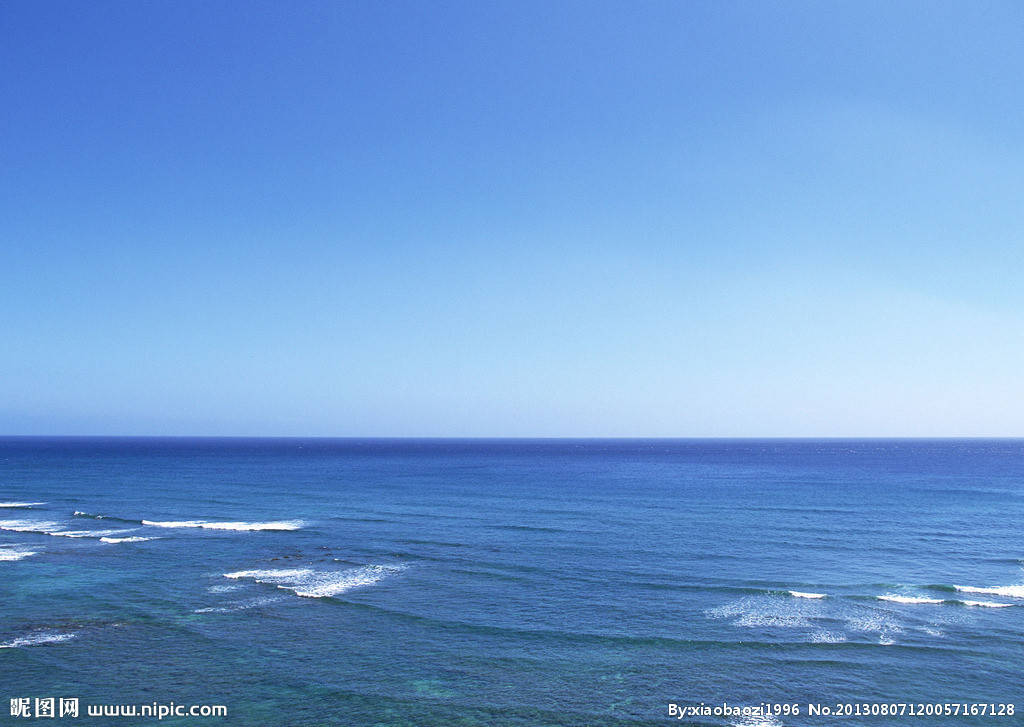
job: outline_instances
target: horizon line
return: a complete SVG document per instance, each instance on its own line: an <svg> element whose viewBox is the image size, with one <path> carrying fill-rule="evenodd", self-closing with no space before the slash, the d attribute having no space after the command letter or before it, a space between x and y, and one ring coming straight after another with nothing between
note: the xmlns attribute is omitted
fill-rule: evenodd
<svg viewBox="0 0 1024 727"><path fill-rule="evenodd" d="M204 434L7 434L0 434L0 440L11 439L153 439L264 440L387 441L636 441L825 441L890 441L894 440L917 441L958 440L1024 440L1024 435L735 435L725 436L703 435L655 436L633 435L624 436L610 435L541 435L537 436L521 435L516 436L496 435L325 435L234 434L228 435Z"/></svg>

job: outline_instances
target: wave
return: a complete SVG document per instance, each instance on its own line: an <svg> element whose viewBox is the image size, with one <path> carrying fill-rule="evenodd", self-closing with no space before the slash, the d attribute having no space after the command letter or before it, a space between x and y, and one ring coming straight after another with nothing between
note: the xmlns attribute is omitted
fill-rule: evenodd
<svg viewBox="0 0 1024 727"><path fill-rule="evenodd" d="M134 536L128 537L113 537L103 536L98 539L102 542L115 544L116 543L127 543L148 541L159 538L151 537Z"/></svg>
<svg viewBox="0 0 1024 727"><path fill-rule="evenodd" d="M967 593L972 593L994 595L1015 598L1024 598L1024 585L1003 586L989 587L978 587L955 585L953 588L957 591Z"/></svg>
<svg viewBox="0 0 1024 727"><path fill-rule="evenodd" d="M0 508L27 508L48 504L44 502L0 502Z"/></svg>
<svg viewBox="0 0 1024 727"><path fill-rule="evenodd" d="M141 524L142 520L135 520L100 514L94 514L75 510L73 513L73 517L101 520L110 520L120 522L135 524Z"/></svg>
<svg viewBox="0 0 1024 727"><path fill-rule="evenodd" d="M940 604L945 601L942 599L935 599L923 597L907 596L903 596L895 594L886 594L888 595L877 596L877 600L893 602L904 604Z"/></svg>
<svg viewBox="0 0 1024 727"><path fill-rule="evenodd" d="M135 529L82 530L66 530L62 524L51 521L3 520L0 524L0 530L15 532L39 534L56 537L79 538L100 538L117 536Z"/></svg>
<svg viewBox="0 0 1024 727"><path fill-rule="evenodd" d="M24 532L48 534L52 531L56 531L60 529L60 523L49 521L13 520L0 520L0 530L15 532Z"/></svg>
<svg viewBox="0 0 1024 727"><path fill-rule="evenodd" d="M128 532L132 532L136 528L122 529L92 530L68 530L60 523L49 521L15 520L2 520L0 524L0 530L15 532L39 534L56 537L79 538L97 538L102 539L116 537Z"/></svg>
<svg viewBox="0 0 1024 727"><path fill-rule="evenodd" d="M110 515L90 513L76 510L73 514L74 517L102 520L109 520L153 527L174 528L197 528L218 530L251 531L267 530L274 531L288 531L301 529L304 523L298 520L259 522L227 521L190 520L174 521L156 521L145 519L129 519Z"/></svg>
<svg viewBox="0 0 1024 727"><path fill-rule="evenodd" d="M0 648L16 648L68 641L76 637L76 634L63 632L38 632L26 636L18 637L6 642L0 643Z"/></svg>
<svg viewBox="0 0 1024 727"><path fill-rule="evenodd" d="M257 569L240 571L222 574L225 577L231 579L251 578L257 582L274 582L270 579L284 579L300 577L313 573L312 569L306 568L298 569Z"/></svg>
<svg viewBox="0 0 1024 727"><path fill-rule="evenodd" d="M0 562L8 562L17 561L37 554L37 552L17 549L0 548Z"/></svg>
<svg viewBox="0 0 1024 727"><path fill-rule="evenodd" d="M354 589L373 585L389 575L402 571L406 567L399 565L369 565L342 571L325 571L308 568L247 570L223 574L227 578L236 579L247 578L259 583L275 585L279 588L289 590L302 597L317 598L333 597Z"/></svg>
<svg viewBox="0 0 1024 727"><path fill-rule="evenodd" d="M192 612L198 614L213 613L229 613L263 606L278 602L287 597L264 597L223 607L207 607L195 609Z"/></svg>
<svg viewBox="0 0 1024 727"><path fill-rule="evenodd" d="M826 598L827 594L814 593L794 591L791 590L786 592L791 596L799 598L816 599L821 599Z"/></svg>
<svg viewBox="0 0 1024 727"><path fill-rule="evenodd" d="M967 600L953 599L937 599L922 597L901 596L894 594L889 594L882 596L878 596L877 600L894 602L904 604L941 604L948 605L999 608L1010 607L1015 604L986 601Z"/></svg>
<svg viewBox="0 0 1024 727"><path fill-rule="evenodd" d="M221 522L196 520L180 521L152 521L144 519L140 521L142 525L167 528L197 528L219 530L246 531L291 531L300 529L304 524L300 521L245 522Z"/></svg>

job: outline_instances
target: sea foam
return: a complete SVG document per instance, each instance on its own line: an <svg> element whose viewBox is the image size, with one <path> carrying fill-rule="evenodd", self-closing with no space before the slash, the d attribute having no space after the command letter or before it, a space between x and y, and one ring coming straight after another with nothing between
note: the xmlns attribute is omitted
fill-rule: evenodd
<svg viewBox="0 0 1024 727"><path fill-rule="evenodd" d="M782 723L773 715L758 715L742 717L739 721L732 723L732 727L783 727Z"/></svg>
<svg viewBox="0 0 1024 727"><path fill-rule="evenodd" d="M0 562L4 562L17 561L31 556L37 554L37 551L32 551L16 549L0 548Z"/></svg>
<svg viewBox="0 0 1024 727"><path fill-rule="evenodd" d="M973 593L993 595L1016 598L1024 598L1024 585L1003 586L989 587L977 587L957 585L953 587L958 591L968 593Z"/></svg>
<svg viewBox="0 0 1024 727"><path fill-rule="evenodd" d="M127 543L148 541L159 538L151 537L134 536L126 537L112 537L104 536L99 538L101 542L114 544L119 543Z"/></svg>
<svg viewBox="0 0 1024 727"><path fill-rule="evenodd" d="M812 626L810 619L818 615L822 605L815 603L807 603L767 596L744 597L739 600L719 607L706 610L705 615L711 618L720 618L731 619L731 625L748 628L762 628L766 627L785 628L807 628Z"/></svg>
<svg viewBox="0 0 1024 727"><path fill-rule="evenodd" d="M196 520L178 521L161 521L141 520L142 525L167 528L197 528L219 530L246 531L291 531L301 529L303 523L299 521L244 522L221 522Z"/></svg>
<svg viewBox="0 0 1024 727"><path fill-rule="evenodd" d="M61 530L61 526L58 522L48 521L18 520L0 520L0 530L4 530L14 532L23 532L47 534Z"/></svg>
<svg viewBox="0 0 1024 727"><path fill-rule="evenodd" d="M816 599L821 599L826 598L826 594L813 593L805 592L794 591L790 590L792 591L788 591L789 595L795 597L799 598Z"/></svg>
<svg viewBox="0 0 1024 727"><path fill-rule="evenodd" d="M63 642L75 638L76 634L72 633L50 632L38 632L0 643L0 648L15 648L39 645L42 644Z"/></svg>
<svg viewBox="0 0 1024 727"><path fill-rule="evenodd" d="M351 590L375 584L387 576L404 570L404 566L396 565L369 565L342 571L316 570L310 568L249 570L223 574L226 578L236 579L247 578L259 583L269 584L291 591L297 595L312 598L320 598L336 596Z"/></svg>
<svg viewBox="0 0 1024 727"><path fill-rule="evenodd" d="M877 596L877 600L906 604L939 604L943 603L943 599L936 599L923 597L909 596L904 596L896 594L889 594L885 595Z"/></svg>
<svg viewBox="0 0 1024 727"><path fill-rule="evenodd" d="M137 528L98 530L68 530L61 523L50 521L18 520L0 520L0 530L15 532L41 534L56 537L79 538L100 538L118 536L124 533L131 532Z"/></svg>
<svg viewBox="0 0 1024 727"><path fill-rule="evenodd" d="M40 506L48 503L43 502L0 502L0 508L27 508L35 506Z"/></svg>

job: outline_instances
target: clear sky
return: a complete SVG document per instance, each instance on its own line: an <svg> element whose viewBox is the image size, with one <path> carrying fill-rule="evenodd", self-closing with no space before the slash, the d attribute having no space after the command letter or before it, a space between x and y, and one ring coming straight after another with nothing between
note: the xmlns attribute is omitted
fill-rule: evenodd
<svg viewBox="0 0 1024 727"><path fill-rule="evenodd" d="M842 436L1024 435L1024 6L1010 2L524 2L186 2L4 0L0 16L0 434L146 434L536 436Z"/></svg>

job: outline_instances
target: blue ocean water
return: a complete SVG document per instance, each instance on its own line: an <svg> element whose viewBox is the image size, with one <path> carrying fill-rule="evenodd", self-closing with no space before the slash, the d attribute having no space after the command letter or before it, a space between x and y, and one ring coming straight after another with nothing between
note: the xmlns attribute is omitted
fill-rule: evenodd
<svg viewBox="0 0 1024 727"><path fill-rule="evenodd" d="M165 718L160 724L500 726L659 725L1021 724L1021 717L874 718L870 717L670 718L667 704L852 703L1007 703L1024 695L1024 442L1017 440L894 441L41 439L0 439L0 724L6 724L9 697L78 697L83 704L212 704L228 706L227 718ZM157 724L156 721L81 716L73 724Z"/></svg>

